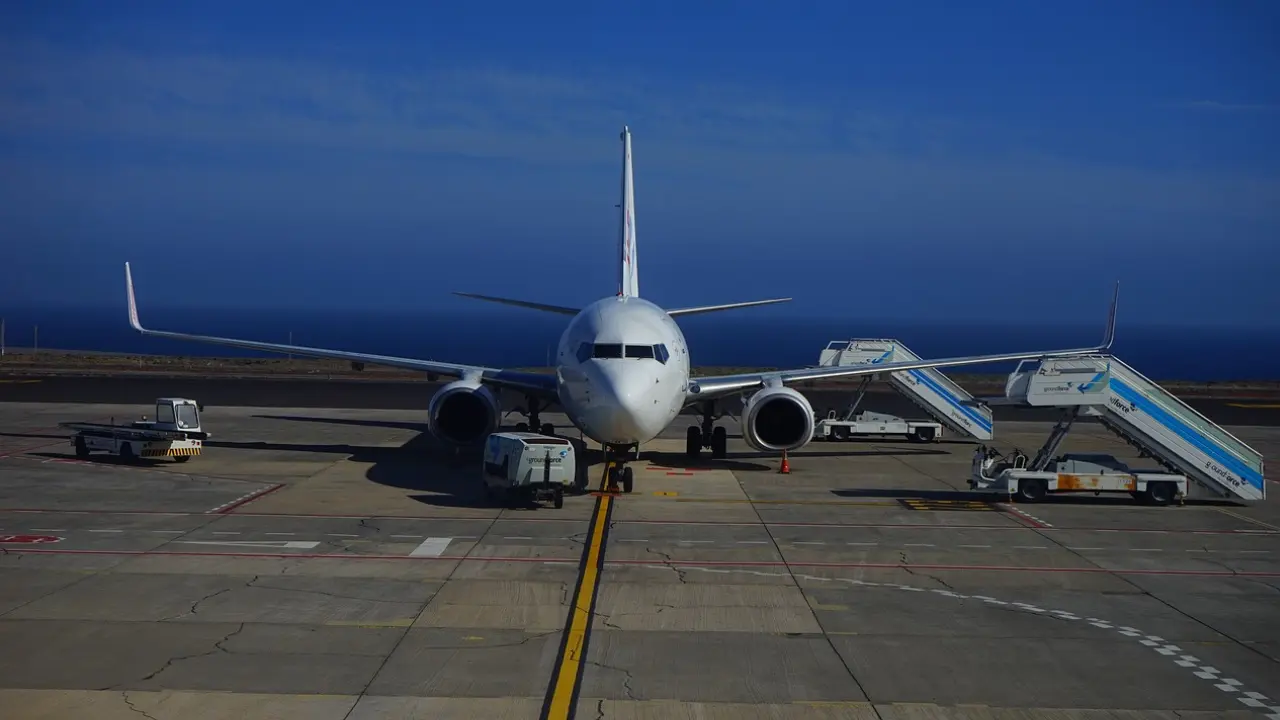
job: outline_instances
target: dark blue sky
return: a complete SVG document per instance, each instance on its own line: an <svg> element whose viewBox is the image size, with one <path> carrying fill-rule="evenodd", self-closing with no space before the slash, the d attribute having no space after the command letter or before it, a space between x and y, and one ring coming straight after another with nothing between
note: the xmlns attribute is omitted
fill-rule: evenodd
<svg viewBox="0 0 1280 720"><path fill-rule="evenodd" d="M638 243L642 294L671 306L793 295L790 305L744 312L954 320L1100 320L1112 281L1123 281L1125 322L1280 324L1280 6L1272 2L1029 2L723 3L719 12L692 2L601 3L15 2L0 8L0 305L123 304L123 261L132 261L145 306L205 307L471 308L453 289L580 305L615 290L620 126L634 130Z"/></svg>

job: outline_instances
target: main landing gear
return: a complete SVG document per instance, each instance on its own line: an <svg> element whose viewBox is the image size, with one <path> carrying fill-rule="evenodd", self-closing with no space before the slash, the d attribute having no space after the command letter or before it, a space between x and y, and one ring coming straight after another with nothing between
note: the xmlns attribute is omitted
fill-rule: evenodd
<svg viewBox="0 0 1280 720"><path fill-rule="evenodd" d="M726 415L715 415L715 401L707 401L700 404L699 409L702 417L701 425L690 426L687 431L686 453L689 458L697 458L704 447L711 449L711 457L715 459L725 458L727 454L727 430L722 426L715 426L714 421Z"/></svg>
<svg viewBox="0 0 1280 720"><path fill-rule="evenodd" d="M517 432L527 432L532 428L537 432L543 435L554 436L554 426L550 423L541 423L540 418L540 411L547 406L541 406L536 398L530 396L526 398L528 423L523 422L517 423L515 428Z"/></svg>
<svg viewBox="0 0 1280 720"><path fill-rule="evenodd" d="M633 489L633 469L625 464L630 459L638 459L639 451L638 446L634 445L616 446L608 445L604 447L605 469L605 474L603 482L603 492L617 492L620 486L623 493L631 493Z"/></svg>

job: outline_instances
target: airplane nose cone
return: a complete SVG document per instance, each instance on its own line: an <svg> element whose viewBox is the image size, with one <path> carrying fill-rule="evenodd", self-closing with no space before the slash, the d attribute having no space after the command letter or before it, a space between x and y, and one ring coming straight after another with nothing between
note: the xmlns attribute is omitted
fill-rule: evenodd
<svg viewBox="0 0 1280 720"><path fill-rule="evenodd" d="M594 419L599 428L612 442L625 443L647 441L663 429L654 427L657 407L654 390L656 382L654 375L635 362L616 362L600 363L596 376L593 391L597 404L598 413Z"/></svg>

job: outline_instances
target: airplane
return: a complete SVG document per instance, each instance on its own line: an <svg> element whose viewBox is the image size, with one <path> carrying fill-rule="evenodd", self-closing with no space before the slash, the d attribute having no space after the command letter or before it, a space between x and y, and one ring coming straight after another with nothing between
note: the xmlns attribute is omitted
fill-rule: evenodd
<svg viewBox="0 0 1280 720"><path fill-rule="evenodd" d="M579 309L471 293L457 295L572 317L559 339L553 375L491 367L147 329L140 324L130 266L125 263L129 323L143 335L278 353L345 360L358 369L368 364L422 371L428 375L455 378L436 392L426 407L429 433L455 448L479 445L500 428L503 415L496 389L524 395L526 406L519 409L534 430L553 435L553 427L540 424L540 412L557 403L582 435L600 444L605 454L605 487L631 493L634 472L626 463L639 457L639 447L659 436L685 408L696 405L702 420L686 430L686 454L694 459L706 448L714 459L727 456L727 428L715 424L718 406L734 395L741 397L740 427L747 445L759 452L791 452L811 442L816 416L808 399L789 384L909 370L1050 357L1105 354L1113 344L1119 284L1112 298L1102 343L1096 347L916 360L857 366L807 367L709 377L692 377L690 349L675 318L790 301L783 298L666 309L642 297L639 292L631 137L627 126L622 129L622 165L617 292Z"/></svg>

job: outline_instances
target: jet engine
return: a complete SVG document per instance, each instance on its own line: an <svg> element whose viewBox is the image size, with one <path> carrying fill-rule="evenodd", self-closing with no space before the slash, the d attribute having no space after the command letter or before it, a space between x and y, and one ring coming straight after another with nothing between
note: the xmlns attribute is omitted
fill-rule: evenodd
<svg viewBox="0 0 1280 720"><path fill-rule="evenodd" d="M805 396L790 387L768 387L753 394L744 406L741 423L744 439L749 446L760 451L795 450L811 442L815 427L813 408Z"/></svg>
<svg viewBox="0 0 1280 720"><path fill-rule="evenodd" d="M479 444L499 427L501 414L499 400L489 388L473 380L457 380L444 386L433 396L428 409L428 421L431 432L439 439L458 446L471 446Z"/></svg>

